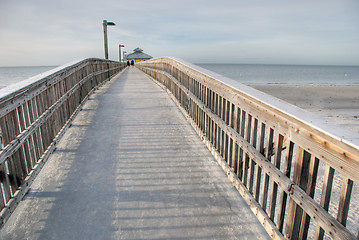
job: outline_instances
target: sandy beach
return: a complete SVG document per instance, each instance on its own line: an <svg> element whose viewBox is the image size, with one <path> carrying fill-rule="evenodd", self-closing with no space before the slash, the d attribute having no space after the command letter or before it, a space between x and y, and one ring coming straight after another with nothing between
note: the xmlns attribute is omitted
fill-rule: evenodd
<svg viewBox="0 0 359 240"><path fill-rule="evenodd" d="M251 85L251 87L281 99L315 114L325 119L351 130L359 133L359 86L315 86L283 85L279 85ZM4 88L1 85L0 88Z"/></svg>
<svg viewBox="0 0 359 240"><path fill-rule="evenodd" d="M261 91L281 99L317 115L338 125L359 133L359 86L316 86L270 85L258 85L254 86L251 86ZM350 208L350 214L348 218L347 226L349 230L357 235L358 229L358 214L357 216L358 196L357 186L356 183L352 193L352 200ZM338 177L341 175L336 175L334 179L334 187L333 185L330 213L335 215L337 210L342 182L342 178ZM321 181L318 179L317 190L322 188ZM318 175L321 176L324 174L324 169L320 168ZM316 196L316 201L320 201L319 195ZM314 234L313 229L310 229L310 234Z"/></svg>
<svg viewBox="0 0 359 240"><path fill-rule="evenodd" d="M253 85L252 87L288 102L324 118L339 125L359 133L359 86L304 86L282 85Z"/></svg>

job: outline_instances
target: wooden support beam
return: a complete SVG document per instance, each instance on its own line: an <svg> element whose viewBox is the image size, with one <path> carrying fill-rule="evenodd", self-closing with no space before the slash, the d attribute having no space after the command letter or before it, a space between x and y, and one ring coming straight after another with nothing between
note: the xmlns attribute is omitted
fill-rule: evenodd
<svg viewBox="0 0 359 240"><path fill-rule="evenodd" d="M253 108L251 104L258 104L252 99L249 101L244 99L242 104L237 104L241 109L242 114L241 125L239 133L233 129L231 125L223 116L223 107L220 116L213 113L211 109L189 91L188 95L198 107L201 111L205 112L209 119L215 122L220 130L220 135L227 135L238 144L239 152L239 158L247 156L255 161L258 167L257 172L257 176L261 176L261 171L263 171L264 176L268 176L268 181L264 178L264 185L272 183L276 183L277 189L281 191L280 203L277 214L275 208L270 209L275 213L268 213L273 217L278 215L278 229L283 229L283 223L287 222L288 227L286 231L291 237L296 238L306 235L308 219L312 219L316 221L317 226L322 227L332 238L345 239L355 239L354 235L333 217L313 199L311 195L316 179L315 167L318 161L323 160L331 165L335 161L328 158L337 158L336 153L327 154L316 143L310 148L301 146L311 142L306 138L308 133L304 126L293 128L298 122L292 125L291 119L285 121L281 119L277 123L275 119L283 116L276 111L271 117L271 109L259 111L262 106L258 105ZM261 124L262 134L259 138L260 142L258 151L245 137L245 125L246 119L242 116L248 113L255 117ZM278 146L278 141L286 142L285 149L281 143L279 148L283 148L286 152L286 159L283 172L274 164L269 161L273 158L273 140L276 140L276 146ZM160 70L150 69L144 69L145 72L156 72L156 75L161 75L174 84L185 90L185 87L169 74ZM233 97L230 94L228 100L236 104L243 101L237 94ZM212 81L205 81L207 86L217 93L222 95L222 90L216 87L212 88ZM286 222L284 216L288 195L290 200L289 213ZM262 207L266 204L265 197L265 190L262 189L262 194L258 194L257 202L261 197ZM295 156L293 180L289 179L291 170L293 154ZM223 159L223 145L219 144L219 154ZM239 176L241 186L245 187L243 176ZM239 159L238 163L238 176L242 170ZM270 136L272 132L280 135L275 139ZM266 131L268 131L267 139L267 142L264 141ZM349 179L356 178L351 172ZM350 193L349 188L343 192L347 193ZM290 229L297 232L290 234ZM258 189L258 177L257 178L257 184L256 189ZM274 154L275 159L279 154ZM266 156L264 156L264 148L266 152ZM342 169L342 172L349 172ZM317 136L311 135L316 139ZM297 150L293 151L295 146ZM350 157L355 157L355 154Z"/></svg>

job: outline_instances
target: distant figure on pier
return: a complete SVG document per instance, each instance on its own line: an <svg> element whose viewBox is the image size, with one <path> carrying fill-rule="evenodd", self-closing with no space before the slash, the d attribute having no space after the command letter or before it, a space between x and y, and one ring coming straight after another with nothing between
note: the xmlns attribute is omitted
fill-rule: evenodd
<svg viewBox="0 0 359 240"><path fill-rule="evenodd" d="M131 60L131 66L134 66L134 60Z"/></svg>
<svg viewBox="0 0 359 240"><path fill-rule="evenodd" d="M128 60L127 62L127 66L129 67L130 66L130 62Z"/></svg>

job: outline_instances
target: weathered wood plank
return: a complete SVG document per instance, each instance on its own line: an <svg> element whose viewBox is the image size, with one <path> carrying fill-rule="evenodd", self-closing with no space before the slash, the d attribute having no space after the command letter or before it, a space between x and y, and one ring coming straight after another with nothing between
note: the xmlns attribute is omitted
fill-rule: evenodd
<svg viewBox="0 0 359 240"><path fill-rule="evenodd" d="M310 159L309 168L308 182L306 191L309 196L313 198L314 196L316 185L318 171L319 163L319 159L315 157L312 155ZM307 239L308 231L309 230L310 218L308 214L304 211L302 217L301 221L301 225L299 233L299 239Z"/></svg>
<svg viewBox="0 0 359 240"><path fill-rule="evenodd" d="M5 206L7 201L3 199L5 199L5 197L6 199L5 194L2 188L0 186L0 209L3 209ZM5 175L4 177L5 173L2 166L0 166L0 184L1 184L6 181L4 181Z"/></svg>
<svg viewBox="0 0 359 240"><path fill-rule="evenodd" d="M90 60L88 59L77 62L71 62L43 73L31 78L12 85L11 87L8 87L1 90L0 97L2 100L0 104L0 117L1 117L12 111L16 108L37 95L46 90L48 86L52 85L77 71L80 71L88 65Z"/></svg>
<svg viewBox="0 0 359 240"><path fill-rule="evenodd" d="M11 196L12 190L12 188L17 188L15 181L13 180L14 176L13 175L9 176L8 173L8 168L12 168L12 164L7 163L3 162L4 163L0 163L0 167L1 181L2 182L4 187L5 200L7 203ZM5 146L7 145L9 140L7 134L8 136L8 132L7 117L5 116L0 118L0 125L2 134L2 138Z"/></svg>
<svg viewBox="0 0 359 240"><path fill-rule="evenodd" d="M32 168L32 165L30 155L30 151L28 143L28 141L26 140L19 149L20 149L21 155L23 159L21 160L23 161L26 168L26 175L24 176L28 176L27 175ZM25 131L25 118L23 110L23 106L21 106L17 109L18 111L18 116L20 128L20 132L18 135L24 131Z"/></svg>
<svg viewBox="0 0 359 240"><path fill-rule="evenodd" d="M1 190L1 193L4 200L2 204L3 204L3 207L1 209L5 206L6 203L10 200L11 196L11 185L9 177L7 173L7 171L6 167L5 162L1 164L0 165L0 181L3 185L3 190Z"/></svg>
<svg viewBox="0 0 359 240"><path fill-rule="evenodd" d="M250 175L249 192L253 194L253 192L255 177L256 163L252 158L251 161L251 165L250 170L251 168ZM258 147L257 146L257 141L258 123L258 119L254 118L252 132L252 143L251 143L254 148Z"/></svg>
<svg viewBox="0 0 359 240"><path fill-rule="evenodd" d="M256 183L255 200L259 202L260 193L261 183L262 173L262 169L261 167L257 165L257 172ZM259 147L259 151L264 157L264 153L265 135L266 125L263 123L261 123L260 143Z"/></svg>
<svg viewBox="0 0 359 240"><path fill-rule="evenodd" d="M352 189L353 187L353 181L347 178L344 178L342 182L342 187L341 191L339 204L337 218L338 221L344 225L342 226L346 226L346 222L347 220L350 202Z"/></svg>
<svg viewBox="0 0 359 240"><path fill-rule="evenodd" d="M29 101L29 119L32 123L30 127L25 131L18 136L16 142L10 146L5 147L0 153L0 162L5 160L7 156L8 157L10 153L18 149L23 142L35 131L36 132L38 128L40 129L38 134L36 134L37 143L40 147L39 148L39 156L45 151L46 143L47 138L47 142L54 137L51 135L51 131L45 131L45 137L43 134L44 130L41 130L41 127L45 128L45 124L49 125L49 119L64 102L71 98L71 94L77 91L77 90L86 79L83 79L80 83L76 85L71 89L54 104L49 108L45 112L43 104L38 102L41 102L41 98L35 98ZM16 135L16 132L11 135Z"/></svg>
<svg viewBox="0 0 359 240"><path fill-rule="evenodd" d="M247 154L256 161L259 167L257 173L262 169L264 170L264 174L268 174L271 179L277 183L281 190L286 192L286 194L290 194L290 199L300 206L298 206L293 215L298 216L294 222L301 219L300 209L305 209L305 212L312 218L316 220L318 225L326 229L331 237L347 238L352 239L354 238L352 234L340 224L313 200L303 189L307 189L307 183L309 172L308 161L314 149L302 148L302 158L298 155L296 159L302 159L301 167L295 167L295 172L297 171L299 178L298 186L292 182L278 169L266 159L265 159L263 155L244 139L242 135L237 133L219 117L213 114L211 110L206 107L203 103L194 96L190 96L204 112L206 112L218 125L223 132L233 137L238 143L240 150L243 154ZM300 141L297 143L298 136L294 137L290 135L300 134L302 130L298 128L289 128L289 132L283 133L277 129L288 129L288 122L283 121L283 122L271 124L270 121L264 118L266 123L268 123L268 129L272 129L287 139L291 143L295 143L298 149L304 143ZM175 80L168 76L167 78L171 81L180 86ZM258 116L258 114L254 114L259 121L263 121ZM270 115L268 109L263 111ZM245 103L250 105L250 102L246 100ZM253 114L253 111L248 111L248 113ZM321 155L320 157L326 158ZM287 189L289 185L291 187Z"/></svg>
<svg viewBox="0 0 359 240"><path fill-rule="evenodd" d="M30 176L35 176L38 170L33 170L34 166L38 166L41 161L53 151L55 143L54 139L61 137L65 128L64 125L68 127L74 116L74 113L79 111L78 105L83 103L87 98L89 93L93 91L92 85L89 82L96 76L102 83L107 77L103 74L109 72L111 76L125 67L122 63L111 64L111 68L104 71L98 71L91 74L86 73L88 64L103 65L107 65L107 61L89 59L76 64L72 64L65 69L61 69L46 75L45 78L26 84L18 84L17 88L10 92L5 92L0 89L0 120L1 134L4 141L4 148L0 150L0 181L2 186L0 186L0 227L13 210L24 195L32 181L28 180ZM79 88L82 88L81 96L70 97L77 94ZM71 109L68 107L70 100L78 100L71 103ZM68 84L63 79L71 79ZM73 88L68 88L71 84ZM4 208L5 204L9 205Z"/></svg>
<svg viewBox="0 0 359 240"><path fill-rule="evenodd" d="M266 173L264 173L264 179L262 196L262 200L261 205L264 211L267 211L267 206L268 194L269 188L268 190L269 184L269 175ZM266 157L269 162L271 162L271 158L273 150L273 144L274 130L271 128L268 129L267 149L266 153Z"/></svg>
<svg viewBox="0 0 359 240"><path fill-rule="evenodd" d="M355 181L359 181L359 139L357 145L354 146L343 139L332 134L327 134L322 129L318 129L313 122L318 122L319 126L324 125L311 115L308 121L301 121L302 117L307 117L308 113L300 111L296 108L294 109L301 115L295 116L292 114L287 114L294 108L282 102L278 102L275 98L265 95L247 87L243 86L238 83L230 83L236 86L240 85L241 89L236 89L201 72L197 72L190 68L187 63L185 65L172 59L160 59L157 61L164 61L184 70L191 77L197 78L200 82L204 83L219 94L226 95L231 102L239 106L244 106L248 112L254 115L262 116L260 120L266 120L268 125L297 144L302 146L308 152L317 156L322 156L321 160L331 164L331 166L346 176ZM279 107L283 107L286 111L281 111ZM330 132L333 128L325 130ZM262 97L265 101L258 100ZM247 90L251 94L246 94ZM341 134L346 131L341 130ZM251 96L256 94L256 97ZM230 92L234 94L227 94Z"/></svg>
<svg viewBox="0 0 359 240"><path fill-rule="evenodd" d="M34 139L34 144L36 152L36 158L35 162L37 162L40 158L44 151L43 146L41 140L41 133L39 128L34 130L34 134L32 135ZM30 121L32 125L36 125L34 123L39 116L38 115L37 107L36 98L35 98L29 101L29 113Z"/></svg>
<svg viewBox="0 0 359 240"><path fill-rule="evenodd" d="M194 121L193 119L189 118L188 119L196 131L207 145L210 150L217 160L225 172L226 172L236 188L244 198L254 213L259 218L261 223L270 235L271 239L284 239L281 233L276 229L274 225L269 219L259 205L254 199L253 197L243 185L242 183L233 171L227 165L222 157L216 149L207 140L204 135L202 131L199 127ZM182 112L186 115L185 111L181 108L180 108ZM172 98L176 101L176 98L172 94ZM220 117L215 114L215 117L219 119Z"/></svg>
<svg viewBox="0 0 359 240"><path fill-rule="evenodd" d="M35 164L36 160L35 148L33 138L34 137L30 136L28 138L27 144L29 151L29 156L30 168L28 169L32 169ZM31 126L30 122L29 111L29 101L23 105L24 115L24 120L25 128L24 130L29 128Z"/></svg>
<svg viewBox="0 0 359 240"><path fill-rule="evenodd" d="M238 150L238 146L235 140L236 139L232 139L233 142L232 153L231 167L235 173L237 170L237 166ZM237 131L238 127L238 121L239 113L239 109L233 105L232 113L233 113L232 121L233 126L232 126L235 131Z"/></svg>
<svg viewBox="0 0 359 240"><path fill-rule="evenodd" d="M251 136L252 116L249 114L245 114L244 119L245 117L245 122L246 124L244 129L243 130L243 134L246 134L246 138L247 142L250 142L251 140ZM246 154L245 153L243 172L243 177L242 181L244 185L244 186L248 187L248 183L247 183L249 179L248 173L250 166L250 159L248 155Z"/></svg>
<svg viewBox="0 0 359 240"><path fill-rule="evenodd" d="M274 222L274 216L275 218L277 199L278 185L274 182L272 182L272 191L270 196L271 196L269 212L269 216L272 221ZM284 137L278 133L277 138L275 151L274 164L277 168L278 169L280 169L281 159L282 149L283 145L283 141Z"/></svg>
<svg viewBox="0 0 359 240"><path fill-rule="evenodd" d="M280 232L283 232L285 213L286 212L287 200L288 195L287 194L284 190L281 190L281 193L278 210L277 224L277 228L278 228ZM287 151L284 163L284 170L283 172L285 176L289 178L290 177L292 162L293 154L294 150L294 146L293 142L289 141L286 146L287 150Z"/></svg>
<svg viewBox="0 0 359 240"><path fill-rule="evenodd" d="M25 162L23 156L22 150L20 147L18 150L14 152L10 158L11 163L12 161L14 172L14 177L13 178L15 182L16 180L17 187L19 187L23 181L23 180L27 174ZM19 120L18 122L17 108L10 113L5 117L7 117L8 131L8 136L7 143L9 143L15 139L18 135L20 131Z"/></svg>

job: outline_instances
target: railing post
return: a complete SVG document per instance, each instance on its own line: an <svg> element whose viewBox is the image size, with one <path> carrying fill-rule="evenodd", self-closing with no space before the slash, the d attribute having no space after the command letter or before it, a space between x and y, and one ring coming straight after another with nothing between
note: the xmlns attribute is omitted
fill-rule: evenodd
<svg viewBox="0 0 359 240"><path fill-rule="evenodd" d="M193 103L193 108L190 115L193 119L193 124L226 173L247 202L268 232L273 238L304 239L311 237L321 240L326 233L331 239L356 239L356 234L345 227L348 216L353 215L353 210L349 209L349 204L355 190L354 184L358 184L359 178L359 140L359 136L342 131L337 135L329 128L325 129L326 123L322 122L305 112L288 104L262 95L238 83L238 88L231 86L232 82L220 77L215 77L190 64L168 58L151 60L138 66L157 80L165 78L165 82L172 94L178 97L179 90L186 93ZM320 204L314 194L320 186L319 182L318 169L325 170L322 190ZM334 170L344 176L338 178L342 185L342 189L333 186ZM340 200L330 200L331 191L341 191ZM334 209L335 213L328 211L329 203L338 206L338 210ZM316 225L316 231L308 232L311 221ZM184 80L183 73L191 79L189 86ZM177 104L183 108L183 102L180 97Z"/></svg>
<svg viewBox="0 0 359 240"><path fill-rule="evenodd" d="M122 69L122 64L101 60L87 59L80 62L70 64L44 77L42 76L35 80L22 86L18 90L2 93L0 104L0 131L4 146L0 151L0 228L25 194L34 178L55 148L55 144L63 134L90 94L100 84Z"/></svg>

